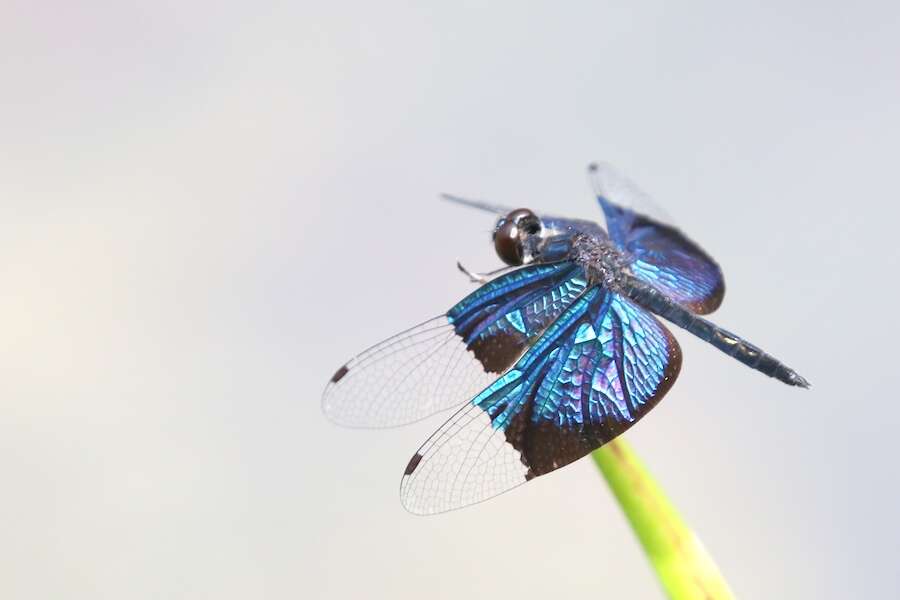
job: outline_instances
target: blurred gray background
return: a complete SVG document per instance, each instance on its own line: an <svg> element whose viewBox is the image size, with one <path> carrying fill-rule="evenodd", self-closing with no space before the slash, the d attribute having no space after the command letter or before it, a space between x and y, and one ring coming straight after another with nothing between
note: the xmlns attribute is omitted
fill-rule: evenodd
<svg viewBox="0 0 900 600"><path fill-rule="evenodd" d="M892 598L900 596L897 367L898 159L900 140L900 6L892 2L723 2L435 3L27 2L0 3L0 589L4 598L661 598L647 562L595 468L586 460L480 506L433 518L412 518L398 504L398 479L408 458L442 418L387 432L348 431L329 424L320 413L320 391L337 366L370 344L444 310L472 289L453 263L484 270L499 266L489 243L491 217L436 201L437 192L448 191L570 216L601 218L583 177L589 160L608 160L630 175L724 266L729 293L715 320L766 348L814 382L809 393L767 379L678 331L686 360L679 383L662 404L628 435L743 598Z"/></svg>

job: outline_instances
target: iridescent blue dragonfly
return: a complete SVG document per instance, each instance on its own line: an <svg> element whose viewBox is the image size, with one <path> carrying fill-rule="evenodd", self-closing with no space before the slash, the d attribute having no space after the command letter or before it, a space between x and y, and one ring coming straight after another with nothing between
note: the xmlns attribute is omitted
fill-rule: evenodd
<svg viewBox="0 0 900 600"><path fill-rule="evenodd" d="M722 302L725 287L720 266L698 246L677 229L632 208L644 194L610 167L592 165L590 171L607 226L606 231L594 222L541 215L453 197L448 199L499 214L492 238L498 255L508 266L494 278L469 274L484 284L445 313L375 345L339 368L327 385L323 399L324 413L335 422L353 427L386 427L413 422L439 411L465 403L414 454L401 478L401 499L408 511L423 514L442 512L482 501L577 460L624 432L661 400L677 378L682 358L678 342L655 314L695 335L752 368L793 386L809 387L805 379L760 348L697 315L712 313Z"/></svg>

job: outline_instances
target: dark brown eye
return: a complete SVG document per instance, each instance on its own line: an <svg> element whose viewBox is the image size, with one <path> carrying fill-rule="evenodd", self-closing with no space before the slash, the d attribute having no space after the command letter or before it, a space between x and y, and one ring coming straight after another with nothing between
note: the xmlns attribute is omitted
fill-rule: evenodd
<svg viewBox="0 0 900 600"><path fill-rule="evenodd" d="M519 229L517 225L513 220L507 219L498 227L494 235L495 250L502 261L509 265L514 266L522 265L524 260L523 244L519 237Z"/></svg>
<svg viewBox="0 0 900 600"><path fill-rule="evenodd" d="M494 234L495 249L499 257L507 264L513 266L523 265L526 259L525 252L526 239L540 234L542 227L540 220L533 212L527 209L516 209L509 213L505 219L501 221Z"/></svg>

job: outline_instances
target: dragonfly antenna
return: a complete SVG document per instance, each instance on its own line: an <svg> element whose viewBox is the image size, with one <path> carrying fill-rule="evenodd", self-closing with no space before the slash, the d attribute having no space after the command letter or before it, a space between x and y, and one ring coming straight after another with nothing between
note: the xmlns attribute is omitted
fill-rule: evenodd
<svg viewBox="0 0 900 600"><path fill-rule="evenodd" d="M468 199L448 194L441 194L439 198L458 204L503 216L507 215L512 210L502 206L492 204L477 200Z"/></svg>

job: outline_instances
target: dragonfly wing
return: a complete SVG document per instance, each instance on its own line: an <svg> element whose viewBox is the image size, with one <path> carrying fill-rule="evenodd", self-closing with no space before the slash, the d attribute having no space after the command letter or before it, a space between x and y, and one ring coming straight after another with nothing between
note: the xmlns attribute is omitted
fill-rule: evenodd
<svg viewBox="0 0 900 600"><path fill-rule="evenodd" d="M666 224L658 209L654 209L648 195L609 165L601 164L590 167L594 189L606 219L610 238L633 256L632 271L637 277L652 285L693 312L703 315L712 312L721 304L725 289L721 268L705 251L676 228Z"/></svg>
<svg viewBox="0 0 900 600"><path fill-rule="evenodd" d="M509 371L479 393L428 439L410 461L401 481L401 496L405 507L413 513L428 514L455 509L490 498L578 459L622 433L649 411L670 388L680 370L681 356L677 341L654 316L616 294L594 286L577 299L546 331Z"/></svg>
<svg viewBox="0 0 900 600"><path fill-rule="evenodd" d="M455 305L447 313L386 340L355 357L338 370L327 385L323 395L323 411L334 422L353 427L389 427L413 422L466 401L516 361L528 345L581 294L587 285L580 267L568 262L524 267L490 281Z"/></svg>

